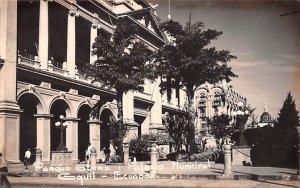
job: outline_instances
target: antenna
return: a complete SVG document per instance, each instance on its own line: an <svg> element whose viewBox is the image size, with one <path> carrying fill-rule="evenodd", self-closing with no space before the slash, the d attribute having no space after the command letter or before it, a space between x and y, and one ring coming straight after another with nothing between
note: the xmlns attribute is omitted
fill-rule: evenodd
<svg viewBox="0 0 300 188"><path fill-rule="evenodd" d="M171 20L170 7L170 0L168 2L168 19Z"/></svg>

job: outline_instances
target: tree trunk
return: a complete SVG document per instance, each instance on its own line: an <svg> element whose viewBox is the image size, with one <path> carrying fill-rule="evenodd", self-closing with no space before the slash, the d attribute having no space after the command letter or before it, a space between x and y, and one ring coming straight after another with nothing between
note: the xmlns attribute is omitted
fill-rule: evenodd
<svg viewBox="0 0 300 188"><path fill-rule="evenodd" d="M122 131L123 121L123 108L122 110L123 102L123 92L121 92L117 91L117 102L118 114L117 127L118 125L117 131L118 129L118 138L119 142L117 147L118 147L117 151L115 152L121 157L122 163L123 161L123 138Z"/></svg>
<svg viewBox="0 0 300 188"><path fill-rule="evenodd" d="M189 152L192 153L196 153L197 151L195 141L195 124L194 126L195 121L195 117L194 102L194 96L193 91L187 91L188 101L188 115L189 133L189 147L190 145Z"/></svg>

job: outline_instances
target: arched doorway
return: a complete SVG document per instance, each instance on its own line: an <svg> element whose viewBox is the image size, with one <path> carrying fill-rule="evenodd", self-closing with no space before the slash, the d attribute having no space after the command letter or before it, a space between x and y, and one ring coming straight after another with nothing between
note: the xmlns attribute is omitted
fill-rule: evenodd
<svg viewBox="0 0 300 188"><path fill-rule="evenodd" d="M105 148L109 148L110 146L110 141L111 137L110 126L111 121L115 118L114 117L112 113L109 109L104 109L101 114L100 119L102 121L100 131L100 147L101 151L105 146Z"/></svg>
<svg viewBox="0 0 300 188"><path fill-rule="evenodd" d="M58 146L59 146L60 140L60 129L59 129L55 126L55 122L61 121L60 120L59 116L62 115L65 117L66 117L67 113L66 113L69 108L68 104L63 100L59 99L55 101L54 101L51 107L50 114L53 114L53 118L51 120L51 131L50 135L51 141L51 151L56 151ZM63 131L64 136L64 142L66 145L66 131Z"/></svg>
<svg viewBox="0 0 300 188"><path fill-rule="evenodd" d="M89 124L86 122L89 120L89 116L91 111L91 107L88 105L85 105L81 106L78 112L78 118L80 118L80 120L78 123L78 157L79 161L84 161L85 159L85 151L87 148L90 141L89 138Z"/></svg>
<svg viewBox="0 0 300 188"><path fill-rule="evenodd" d="M26 150L30 149L34 153L37 143L37 122L35 116L34 118L34 114L37 114L37 105L40 103L38 99L32 94L27 93L23 95L18 99L18 103L23 111L20 115L20 150L19 157L20 161L24 161L24 155ZM35 161L35 155L32 155L31 161ZM13 136L18 136L16 135L10 135Z"/></svg>

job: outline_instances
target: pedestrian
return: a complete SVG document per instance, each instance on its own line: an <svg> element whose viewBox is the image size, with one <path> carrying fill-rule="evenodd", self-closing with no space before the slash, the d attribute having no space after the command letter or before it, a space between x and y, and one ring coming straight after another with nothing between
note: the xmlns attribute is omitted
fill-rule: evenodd
<svg viewBox="0 0 300 188"><path fill-rule="evenodd" d="M110 156L111 150L109 148L105 148L104 146L105 161L107 163L109 163Z"/></svg>
<svg viewBox="0 0 300 188"><path fill-rule="evenodd" d="M7 166L6 161L1 152L0 153L0 186L1 188L3 187L10 188L11 186L11 185L7 178L8 169Z"/></svg>
<svg viewBox="0 0 300 188"><path fill-rule="evenodd" d="M90 144L89 142L88 147L86 151L86 156L85 154L87 163L86 169L87 167L87 170L90 166L90 156L92 147L91 146L91 142Z"/></svg>
<svg viewBox="0 0 300 188"><path fill-rule="evenodd" d="M29 148L25 153L25 157L24 162L25 166L25 170L29 170L28 167L29 163L30 165L31 152Z"/></svg>

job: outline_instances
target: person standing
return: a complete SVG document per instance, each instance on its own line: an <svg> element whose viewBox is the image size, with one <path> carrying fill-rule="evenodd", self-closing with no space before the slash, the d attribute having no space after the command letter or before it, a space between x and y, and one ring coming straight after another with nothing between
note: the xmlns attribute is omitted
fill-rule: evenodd
<svg viewBox="0 0 300 188"><path fill-rule="evenodd" d="M105 160L106 163L109 163L110 156L111 150L108 148L104 148Z"/></svg>
<svg viewBox="0 0 300 188"><path fill-rule="evenodd" d="M89 168L90 164L90 156L92 147L91 146L91 142L90 144L89 142L88 147L86 151L86 155L84 156L86 156L87 164L87 168Z"/></svg>
<svg viewBox="0 0 300 188"><path fill-rule="evenodd" d="M1 152L0 153L0 187L6 187L10 188L11 186L11 185L7 178L8 169L7 166L6 161Z"/></svg>
<svg viewBox="0 0 300 188"><path fill-rule="evenodd" d="M28 166L30 163L31 153L29 148L25 153L25 170L28 170Z"/></svg>

